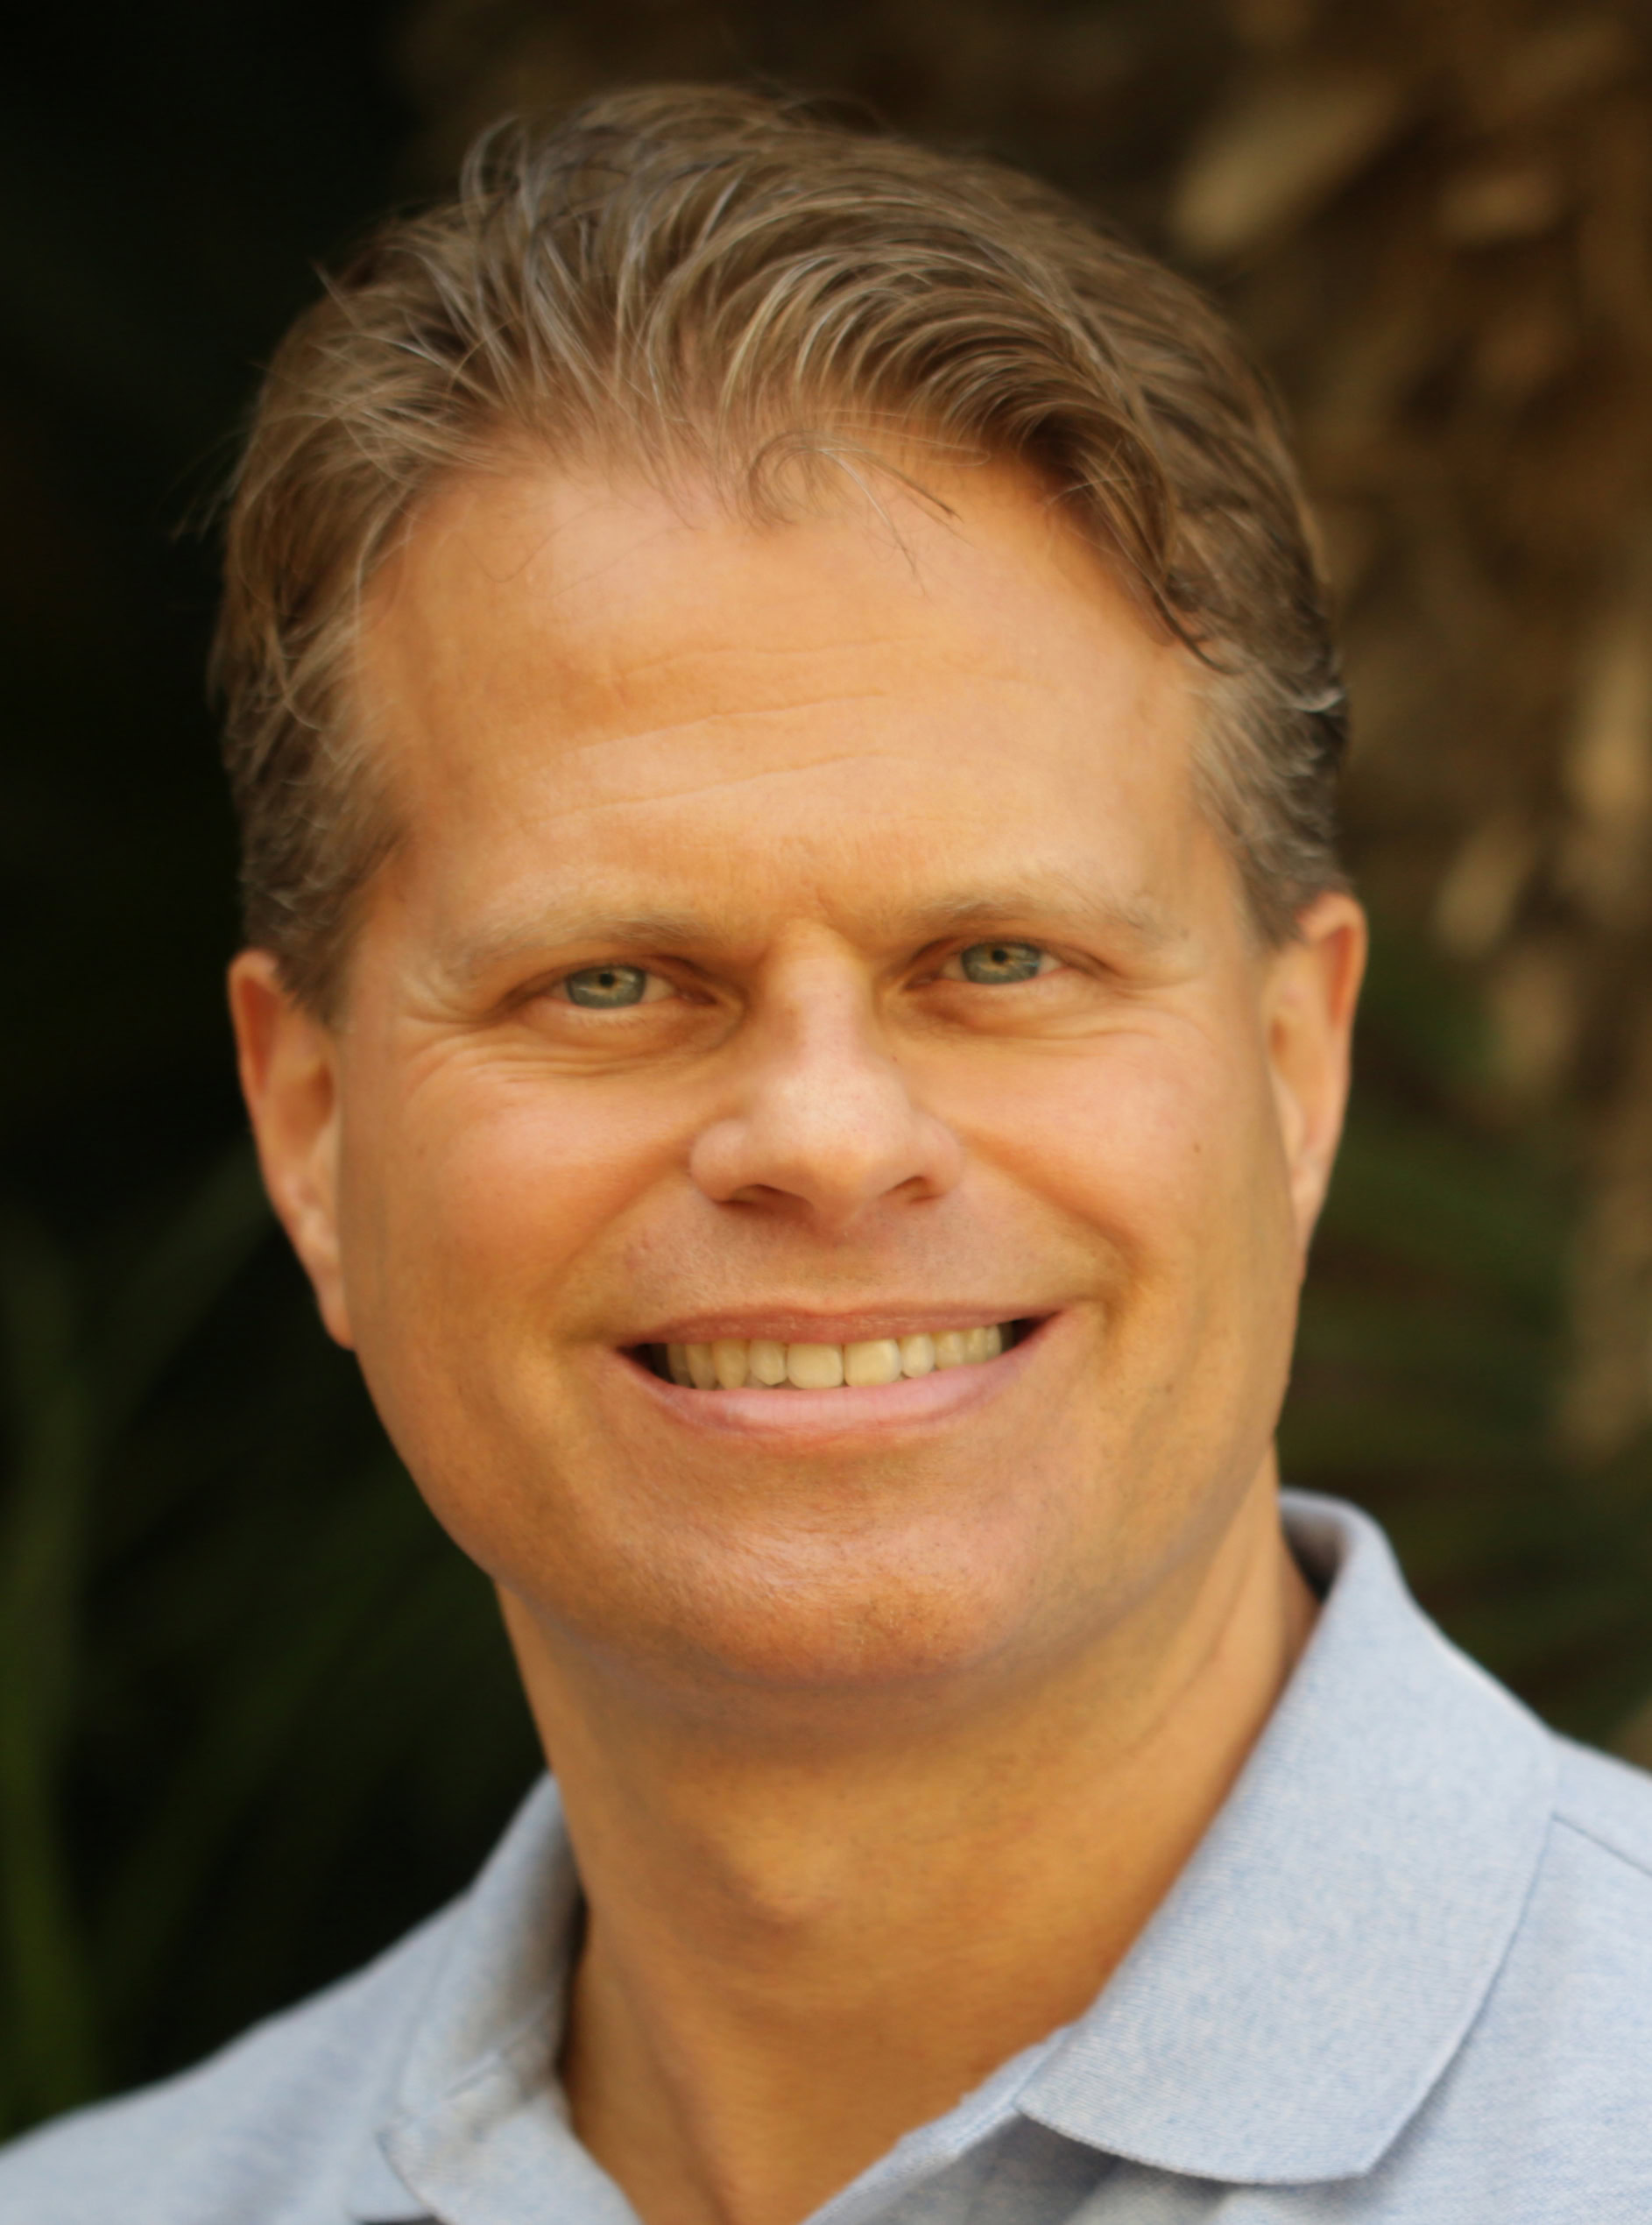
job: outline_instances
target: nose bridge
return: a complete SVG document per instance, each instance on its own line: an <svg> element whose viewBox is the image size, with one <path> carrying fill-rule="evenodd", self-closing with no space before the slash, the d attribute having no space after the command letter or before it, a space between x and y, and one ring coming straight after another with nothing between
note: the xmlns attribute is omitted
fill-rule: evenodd
<svg viewBox="0 0 1652 2225"><path fill-rule="evenodd" d="M871 997L858 983L817 978L788 986L783 1006L773 1014L767 1041L759 1043L753 1090L760 1114L782 1122L795 1148L824 1147L847 1160L857 1154L870 1155L888 1147L912 1112L906 1083L886 1041Z"/></svg>
<svg viewBox="0 0 1652 2225"><path fill-rule="evenodd" d="M893 1070L872 985L853 954L816 939L778 959L754 1003L752 1023L756 1064L783 1087L794 1075L821 1064L884 1077Z"/></svg>
<svg viewBox="0 0 1652 2225"><path fill-rule="evenodd" d="M778 961L749 1012L739 1107L718 1121L701 1140L695 1169L702 1187L720 1200L791 1199L822 1218L842 1222L896 1190L935 1196L956 1178L957 1145L942 1124L915 1102L885 1030L872 985L853 953L815 944Z"/></svg>

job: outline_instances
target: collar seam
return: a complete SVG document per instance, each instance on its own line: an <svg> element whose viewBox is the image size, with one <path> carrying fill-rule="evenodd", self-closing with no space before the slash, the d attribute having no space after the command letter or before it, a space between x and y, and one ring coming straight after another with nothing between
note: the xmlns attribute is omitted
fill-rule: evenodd
<svg viewBox="0 0 1652 2225"><path fill-rule="evenodd" d="M1624 1864L1648 1880L1652 1880L1652 1859L1633 1851L1604 1834L1598 1829L1576 1819L1557 1805L1553 1821Z"/></svg>
<svg viewBox="0 0 1652 2225"><path fill-rule="evenodd" d="M542 2016L555 1990L549 1987L536 2009L526 2012L516 2024L483 2054L468 2064L450 2080L426 2100L413 2106L402 2099L381 2129L386 2131L420 2123L432 2113L463 2097L491 2079L502 2075L508 2077L519 2100L527 2098L540 2083L525 2070L523 2059L543 2034Z"/></svg>

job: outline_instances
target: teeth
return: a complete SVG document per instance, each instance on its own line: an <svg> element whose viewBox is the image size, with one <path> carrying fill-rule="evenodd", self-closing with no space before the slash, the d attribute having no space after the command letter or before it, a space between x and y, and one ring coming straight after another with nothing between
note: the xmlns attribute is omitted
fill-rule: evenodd
<svg viewBox="0 0 1652 2225"><path fill-rule="evenodd" d="M717 1386L724 1389L737 1389L745 1387L748 1372L748 1348L746 1339L720 1339L713 1342L709 1349Z"/></svg>
<svg viewBox="0 0 1652 2225"><path fill-rule="evenodd" d="M771 1339L721 1339L707 1343L668 1344L665 1348L666 1368L674 1383L702 1390L791 1387L806 1389L871 1387L923 1376L935 1370L978 1364L1001 1354L1011 1337L1006 1326L997 1325L835 1345L807 1342L787 1344Z"/></svg>
<svg viewBox="0 0 1652 2225"><path fill-rule="evenodd" d="M787 1381L787 1347L777 1340L752 1339L749 1347L748 1368L751 1379L759 1384L773 1388Z"/></svg>
<svg viewBox="0 0 1652 2225"><path fill-rule="evenodd" d="M842 1346L802 1342L789 1345L787 1355L787 1380L796 1388L807 1389L837 1388L844 1382L844 1353Z"/></svg>
<svg viewBox="0 0 1652 2225"><path fill-rule="evenodd" d="M844 1347L844 1378L850 1385L857 1387L886 1384L900 1380L902 1371L900 1342L892 1339L851 1343Z"/></svg>

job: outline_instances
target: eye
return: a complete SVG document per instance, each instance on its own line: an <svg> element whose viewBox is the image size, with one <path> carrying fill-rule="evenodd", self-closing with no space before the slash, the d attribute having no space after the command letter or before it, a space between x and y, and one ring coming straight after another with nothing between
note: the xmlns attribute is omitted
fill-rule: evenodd
<svg viewBox="0 0 1652 2225"><path fill-rule="evenodd" d="M564 977L557 986L568 1001L582 1007L600 1010L614 1010L653 1001L670 993L668 984L662 978L635 965L612 964L583 969Z"/></svg>
<svg viewBox="0 0 1652 2225"><path fill-rule="evenodd" d="M1019 941L993 941L971 945L957 953L942 970L943 977L964 979L980 985L1013 985L1031 979L1054 967L1057 961L1040 946Z"/></svg>

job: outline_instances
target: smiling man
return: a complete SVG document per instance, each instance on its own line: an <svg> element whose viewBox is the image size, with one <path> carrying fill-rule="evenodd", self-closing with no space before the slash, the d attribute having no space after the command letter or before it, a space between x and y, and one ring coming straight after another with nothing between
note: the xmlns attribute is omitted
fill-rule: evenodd
<svg viewBox="0 0 1652 2225"><path fill-rule="evenodd" d="M351 1981L167 2087L39 2135L0 2166L0 2216L33 2225L1056 2225L1056 2221L1555 2221L1652 2216L1652 1798L1633 1774L1563 1746L1443 1643L1408 1600L1379 1535L1347 1508L1280 1497L1273 1451L1304 1261L1338 1136L1365 930L1330 843L1342 704L1302 502L1265 399L1212 314L1177 281L1025 182L734 93L634 94L486 146L454 203L386 230L291 336L270 378L239 483L220 658L246 844L250 945L231 971L243 1075L272 1201L411 1473L454 1538L494 1579L551 1769L467 1899Z"/></svg>

